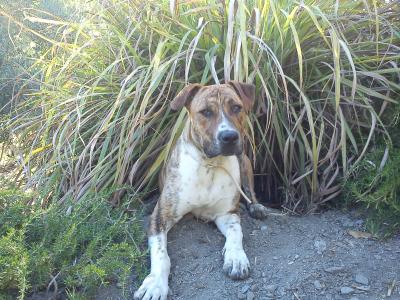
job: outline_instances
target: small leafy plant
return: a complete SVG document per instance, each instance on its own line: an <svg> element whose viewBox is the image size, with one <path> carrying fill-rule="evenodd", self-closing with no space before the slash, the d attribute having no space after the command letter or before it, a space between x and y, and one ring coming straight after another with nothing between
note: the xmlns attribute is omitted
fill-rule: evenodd
<svg viewBox="0 0 400 300"><path fill-rule="evenodd" d="M345 192L347 203L358 203L367 208L367 229L375 235L384 237L400 230L400 148L385 149L381 147L375 149L353 170L352 174L345 183Z"/></svg>
<svg viewBox="0 0 400 300"><path fill-rule="evenodd" d="M134 265L136 274L141 274L143 252L139 247L143 239L143 234L137 218L126 211L127 205L113 209L107 201L109 194L93 195L77 203L68 201L61 205L57 202L44 207L44 203L38 195L26 195L14 189L2 189L0 194L0 292L4 295L17 294L21 300L28 293L47 289L56 293L64 289L69 293L91 296L99 286L117 282L122 289L125 294ZM132 200L125 203L133 204Z"/></svg>

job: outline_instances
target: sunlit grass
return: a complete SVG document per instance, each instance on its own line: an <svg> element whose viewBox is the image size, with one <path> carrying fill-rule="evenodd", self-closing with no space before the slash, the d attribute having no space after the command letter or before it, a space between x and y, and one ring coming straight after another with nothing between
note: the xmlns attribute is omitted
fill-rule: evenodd
<svg viewBox="0 0 400 300"><path fill-rule="evenodd" d="M185 112L172 113L168 104L186 83L213 84L231 79L254 83L257 87L257 100L249 121L249 138L247 151L254 162L259 198L280 202L287 209L299 212L312 211L325 202L334 199L341 191L339 180L364 155L376 133L386 134L380 116L387 106L398 105L399 93L400 33L397 6L388 7L373 1L218 1L129 1L115 0L94 2L94 7L81 23L48 23L50 16L42 16L55 36L47 41L53 45L40 56L32 68L36 72L30 80L40 82L40 89L31 91L27 101L21 103L13 113L9 128L15 135L24 157L22 167L29 184L68 197L79 199L86 194L114 186L122 188L112 196L116 204L124 192L123 185L132 185L136 192L152 191L156 186L156 176L185 120ZM25 30L31 25L27 21L18 25Z"/></svg>

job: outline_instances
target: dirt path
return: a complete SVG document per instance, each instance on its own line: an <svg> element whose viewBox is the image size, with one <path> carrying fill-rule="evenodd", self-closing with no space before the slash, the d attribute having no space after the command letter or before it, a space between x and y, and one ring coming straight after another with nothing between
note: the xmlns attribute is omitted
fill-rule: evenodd
<svg viewBox="0 0 400 300"><path fill-rule="evenodd" d="M224 238L213 224L206 224L188 216L170 231L168 248L172 264L170 281L171 295L170 299L178 300L235 299L400 299L400 235L384 242L368 239L357 239L348 234L348 230L363 230L363 221L338 211L330 211L323 214L303 217L286 217L271 216L265 222L250 218L246 212L242 212L242 219L245 249L252 266L252 272L250 278L244 281L232 281L223 274L222 269L223 260L221 253L224 243ZM394 280L397 281L390 297L386 296Z"/></svg>

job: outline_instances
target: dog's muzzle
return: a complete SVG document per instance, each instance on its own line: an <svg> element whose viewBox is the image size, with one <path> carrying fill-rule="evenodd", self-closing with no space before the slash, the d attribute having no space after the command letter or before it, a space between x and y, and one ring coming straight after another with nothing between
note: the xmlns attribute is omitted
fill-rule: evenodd
<svg viewBox="0 0 400 300"><path fill-rule="evenodd" d="M241 154L242 150L242 147L239 134L236 130L228 129L226 130L220 131L217 136L217 138L220 150L220 155L227 156L233 155L237 155Z"/></svg>

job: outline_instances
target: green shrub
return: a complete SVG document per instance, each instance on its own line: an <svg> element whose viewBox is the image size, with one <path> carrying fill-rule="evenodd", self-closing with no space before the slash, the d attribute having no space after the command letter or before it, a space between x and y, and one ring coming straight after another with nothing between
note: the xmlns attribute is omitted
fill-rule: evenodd
<svg viewBox="0 0 400 300"><path fill-rule="evenodd" d="M109 194L95 195L89 196L78 203L66 200L62 205L56 202L43 208L44 202L36 195L25 195L13 190L1 190L0 198L0 290L4 295L18 292L21 299L29 292L46 289L49 285L50 291L54 289L54 280L59 288L64 287L69 291L85 295L92 295L100 285L106 285L112 282L118 282L125 293L128 282L128 278L134 265L136 273L141 274L143 252L138 247L142 242L144 235L135 216L130 215L126 211L128 204L134 204L133 200L127 201L126 205L113 209L107 201Z"/></svg>
<svg viewBox="0 0 400 300"><path fill-rule="evenodd" d="M353 203L357 202L367 208L368 219L367 222L367 229L377 236L386 236L400 230L400 148L394 148L389 151L382 148L377 148L372 152L353 170L352 174L345 183L345 193L348 203Z"/></svg>
<svg viewBox="0 0 400 300"><path fill-rule="evenodd" d="M25 293L29 287L28 282L28 276L30 275L30 271L29 267L30 259L28 251L25 246L23 239L24 236L23 229L19 230L9 229L5 234L0 236L0 295L1 297L1 292L12 287L17 287L20 293L19 299L23 299Z"/></svg>

